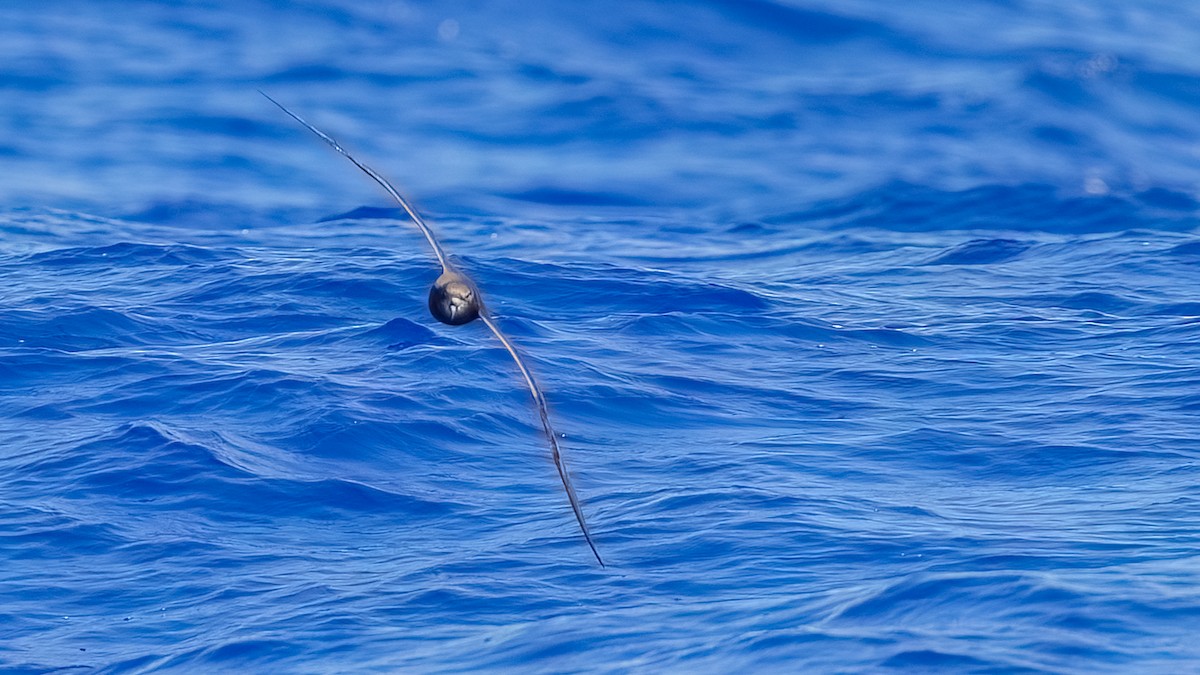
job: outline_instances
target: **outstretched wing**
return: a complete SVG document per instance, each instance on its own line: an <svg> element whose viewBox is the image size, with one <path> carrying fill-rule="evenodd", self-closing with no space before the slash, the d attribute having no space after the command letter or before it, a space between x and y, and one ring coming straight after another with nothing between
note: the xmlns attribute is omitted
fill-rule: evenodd
<svg viewBox="0 0 1200 675"><path fill-rule="evenodd" d="M368 166L358 161L343 148L332 138L312 125L264 92L259 90L262 95L292 118L324 141L340 154L347 159L376 182L399 204L421 231L431 246L443 269L448 269L448 264L445 254L429 227L403 196L384 178Z"/></svg>
<svg viewBox="0 0 1200 675"><path fill-rule="evenodd" d="M516 348L500 330L485 310L479 317L500 341L513 359L525 380L537 407L545 434L550 443L553 459L568 497L570 504L588 544L601 566L605 565L592 539L577 496L563 462L555 434L550 424L545 398Z"/></svg>

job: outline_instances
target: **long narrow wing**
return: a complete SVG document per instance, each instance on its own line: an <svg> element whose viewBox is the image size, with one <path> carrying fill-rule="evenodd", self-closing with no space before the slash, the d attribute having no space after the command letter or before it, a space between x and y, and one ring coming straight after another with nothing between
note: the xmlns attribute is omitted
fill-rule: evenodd
<svg viewBox="0 0 1200 675"><path fill-rule="evenodd" d="M312 125L264 92L259 90L261 94L285 113L320 138L376 182L399 204L421 231L431 246L444 270L449 268L445 254L431 230L403 196L384 178L370 167L359 162L343 148L332 138Z"/></svg>
<svg viewBox="0 0 1200 675"><path fill-rule="evenodd" d="M553 459L572 508L587 543L601 566L605 565L592 539L576 494L563 462L555 434L550 424L545 398L515 347L499 329L487 313L486 305L482 303L480 317L490 330L501 342L513 359L525 380L537 407L545 434L550 443ZM381 186L399 204L421 231L431 246L444 271L451 269L442 248L425 222L389 182L374 170L358 161L329 136L313 126L264 92L259 90L261 94L285 113L320 138Z"/></svg>
<svg viewBox="0 0 1200 675"><path fill-rule="evenodd" d="M592 539L577 496L563 462L555 434L550 424L545 399L539 387L515 347L501 331L485 310L480 316L482 320L510 354L524 378L538 409L543 429L551 447L553 459L572 508L586 540L600 565L604 567L605 565Z"/></svg>

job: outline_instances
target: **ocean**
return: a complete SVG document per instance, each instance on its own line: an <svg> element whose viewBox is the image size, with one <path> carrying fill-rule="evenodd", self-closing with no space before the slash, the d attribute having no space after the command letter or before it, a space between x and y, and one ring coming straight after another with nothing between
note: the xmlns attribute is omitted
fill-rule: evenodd
<svg viewBox="0 0 1200 675"><path fill-rule="evenodd" d="M1200 669L1200 168L1200 8L1168 2L726 0L550 3L283 1L64 2L0 5L0 673L285 672L729 672L1178 673ZM258 94L260 89L303 116L395 184L426 218L538 380L604 567L589 551L563 490L530 393L508 353L480 322L454 327L435 322L425 304L440 267L420 233L379 187Z"/></svg>

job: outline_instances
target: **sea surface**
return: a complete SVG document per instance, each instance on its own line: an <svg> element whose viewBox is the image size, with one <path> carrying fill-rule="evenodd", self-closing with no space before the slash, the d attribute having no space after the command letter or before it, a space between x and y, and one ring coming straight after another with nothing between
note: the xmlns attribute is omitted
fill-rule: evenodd
<svg viewBox="0 0 1200 675"><path fill-rule="evenodd" d="M1200 5L1162 0L1037 1L723 0L625 2L89 1L0 5L0 672L1035 673L1175 673L1200 671ZM528 390L502 345L479 322L454 328L433 321L424 304L439 267L422 235L370 180L258 94L260 89L292 108L395 183L428 219L538 378L605 568L592 557L566 500Z"/></svg>

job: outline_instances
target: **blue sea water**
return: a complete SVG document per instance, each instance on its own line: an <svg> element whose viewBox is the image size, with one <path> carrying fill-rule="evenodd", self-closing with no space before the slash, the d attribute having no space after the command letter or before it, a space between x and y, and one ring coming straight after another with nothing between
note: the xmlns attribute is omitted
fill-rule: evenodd
<svg viewBox="0 0 1200 675"><path fill-rule="evenodd" d="M0 4L0 672L1187 672L1200 668L1200 201L1200 8L1175 2L705 0L620 3L351 2L64 2ZM605 567L591 558L559 483L528 392L508 355L483 326L443 327L424 308L438 266L421 236L366 178L263 99L260 88L297 110L395 182L428 217L540 379Z"/></svg>

